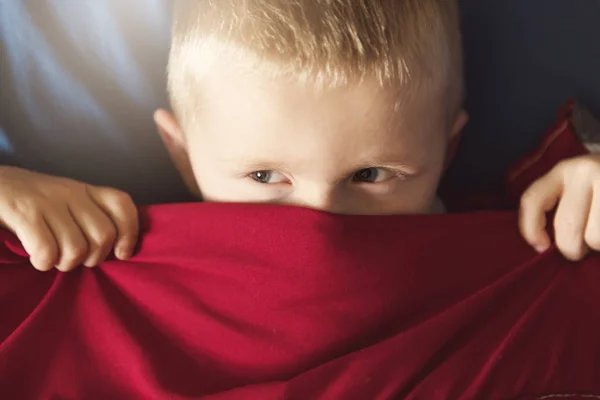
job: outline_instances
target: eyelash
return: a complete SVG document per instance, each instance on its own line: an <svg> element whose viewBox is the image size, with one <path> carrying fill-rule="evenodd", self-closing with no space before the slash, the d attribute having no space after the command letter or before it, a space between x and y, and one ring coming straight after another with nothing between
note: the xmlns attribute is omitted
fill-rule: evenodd
<svg viewBox="0 0 600 400"><path fill-rule="evenodd" d="M402 180L408 179L409 175L401 171L393 169L382 167L367 167L359 170L353 174L349 178L353 183L360 184L366 184L370 185L384 183L392 179L396 178ZM390 177L382 181L372 181L374 182L356 180L357 174L371 169L378 170L382 170L390 174ZM263 185L271 185L285 183L289 183L289 179L286 178L287 182L279 181L281 182L263 182L256 177L257 174L267 174L269 179L273 174L277 174L282 175L284 178L286 174L273 170L258 170L250 173L245 176L251 179L256 183Z"/></svg>
<svg viewBox="0 0 600 400"><path fill-rule="evenodd" d="M355 182L361 184L374 184L387 182L395 178L404 179L408 178L406 174L400 171L384 167L367 167L359 170L353 174L351 179ZM376 172L375 181L364 180L360 180L360 174L364 172L369 172L369 170L373 170ZM381 176L382 172L388 175L386 179L379 181L376 180ZM368 175L365 179L369 179Z"/></svg>
<svg viewBox="0 0 600 400"><path fill-rule="evenodd" d="M278 174L282 176L282 178L286 176L280 172L272 170L257 170L259 171L254 171L247 175L247 177L260 184L263 185L282 183L285 183L283 182L276 182L272 183L268 182L262 182L254 175L261 174L265 174L269 176L267 177L272 177L273 174ZM287 176L286 179L287 181Z"/></svg>

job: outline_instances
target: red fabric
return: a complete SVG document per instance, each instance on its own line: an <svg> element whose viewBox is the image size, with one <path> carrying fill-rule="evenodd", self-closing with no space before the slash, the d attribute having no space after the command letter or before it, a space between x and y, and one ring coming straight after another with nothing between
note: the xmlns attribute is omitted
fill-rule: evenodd
<svg viewBox="0 0 600 400"><path fill-rule="evenodd" d="M491 213L462 215L373 217L336 216L303 209L249 205L195 204L150 208L145 220L151 222L138 255L130 262L109 262L95 270L80 269L72 273L38 273L29 266L18 245L8 233L1 236L7 246L0 249L0 399L186 399L209 395L207 399L502 399L563 393L600 394L600 257L594 256L576 266L567 262L554 250L538 256L519 238L513 213Z"/></svg>
<svg viewBox="0 0 600 400"><path fill-rule="evenodd" d="M254 205L192 204L149 208L143 219L146 229L139 253L131 262L110 261L95 270L81 269L71 273L36 273L14 237L0 231L0 309L0 399L208 399L219 400L254 399L358 399L561 399L600 398L600 255L593 255L577 265L566 262L555 249L539 256L520 239L515 212L432 216L336 216L303 209ZM540 149L510 171L505 205L514 201L530 182L577 149L566 108L556 126L550 130Z"/></svg>

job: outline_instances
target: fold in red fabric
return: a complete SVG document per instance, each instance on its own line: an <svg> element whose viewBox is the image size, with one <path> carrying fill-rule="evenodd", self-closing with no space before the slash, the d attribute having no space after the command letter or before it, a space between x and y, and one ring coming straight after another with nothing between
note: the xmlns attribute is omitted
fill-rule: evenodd
<svg viewBox="0 0 600 400"><path fill-rule="evenodd" d="M595 255L578 264L568 263L554 250L538 256L519 237L514 213L485 213L460 215L371 217L336 216L305 209L254 205L194 204L150 208L144 220L150 222L138 255L129 262L110 261L95 270L80 269L71 273L36 273L13 237L3 233L0 251L0 397L5 399L388 399L503 399L564 394L600 395L600 257Z"/></svg>

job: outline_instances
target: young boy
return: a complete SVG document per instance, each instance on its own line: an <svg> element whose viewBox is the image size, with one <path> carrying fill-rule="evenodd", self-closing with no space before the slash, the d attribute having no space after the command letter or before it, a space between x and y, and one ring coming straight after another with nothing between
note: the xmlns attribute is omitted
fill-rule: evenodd
<svg viewBox="0 0 600 400"><path fill-rule="evenodd" d="M462 107L463 90L458 8L455 0L181 0L176 2L168 84L175 116L161 109L154 114L159 130L175 162L189 186L206 201L275 203L303 206L336 213L355 214L416 214L442 211L436 196L438 184L468 117ZM0 215L6 226L20 237L36 268L69 270L80 264L93 267L102 261L117 242L117 258L129 258L137 232L136 215L129 201L104 188L96 188L76 182L20 171L26 177L6 183L19 187L13 201L26 201L28 211L40 216L44 224L34 224L31 219ZM568 259L581 259L590 248L600 251L600 160L591 156L567 160L533 185L523 197L520 228L525 239L540 252L550 247L544 214L558 205L555 223L557 244ZM62 193L57 197L36 195L42 193ZM34 193L28 187L43 188Z"/></svg>

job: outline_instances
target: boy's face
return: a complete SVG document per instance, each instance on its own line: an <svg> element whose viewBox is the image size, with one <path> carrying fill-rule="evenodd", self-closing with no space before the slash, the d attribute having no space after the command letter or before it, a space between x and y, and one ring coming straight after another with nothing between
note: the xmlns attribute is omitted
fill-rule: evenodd
<svg viewBox="0 0 600 400"><path fill-rule="evenodd" d="M395 109L398 94L380 89L374 82L367 81L356 87L331 90L320 90L289 82L269 80L258 73L236 71L225 66L221 71L212 71L204 82L202 109L196 117L197 124L181 135L176 123L166 124L158 117L159 128L184 146L197 184L205 200L221 202L247 202L297 205L336 213L353 214L380 214L427 213L435 200L437 186L445 165L448 145L452 131L458 132L464 123L462 116L453 126L446 116L443 101L433 96L417 97Z"/></svg>

